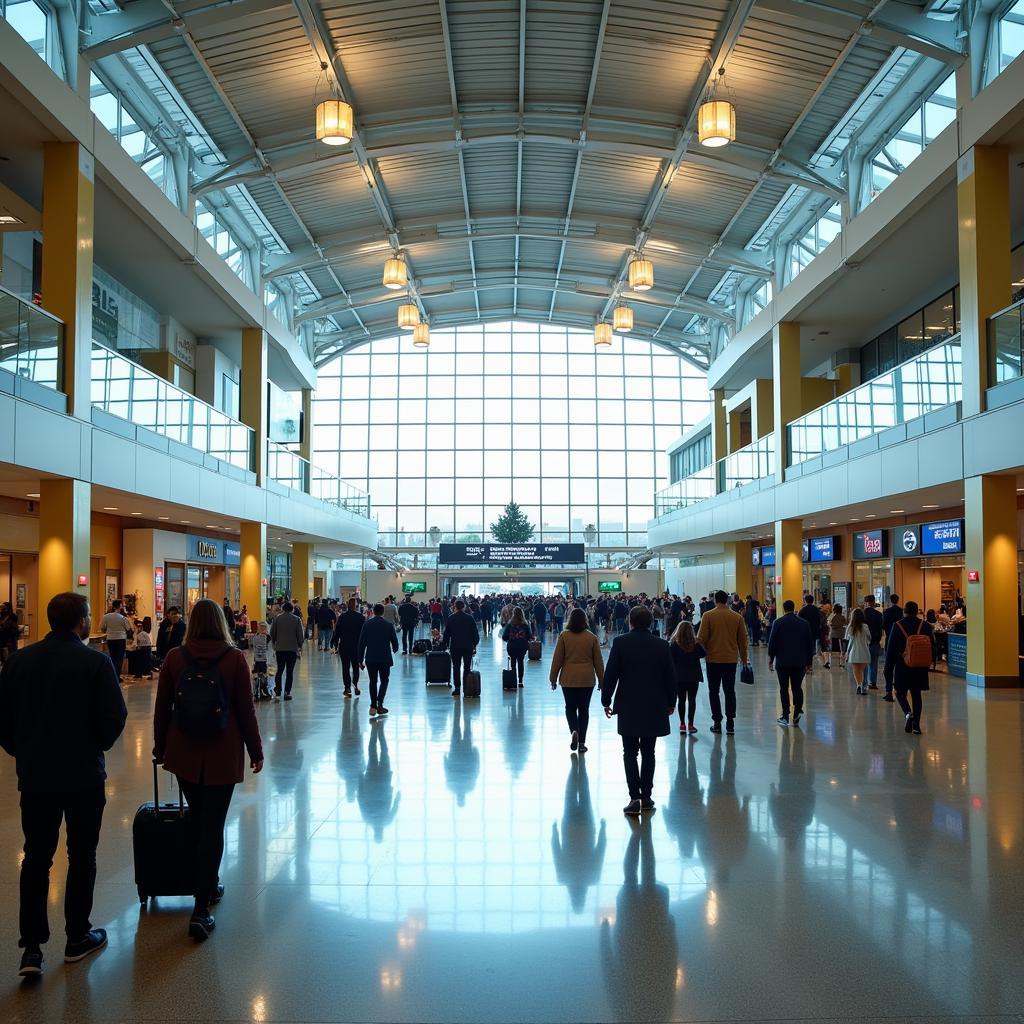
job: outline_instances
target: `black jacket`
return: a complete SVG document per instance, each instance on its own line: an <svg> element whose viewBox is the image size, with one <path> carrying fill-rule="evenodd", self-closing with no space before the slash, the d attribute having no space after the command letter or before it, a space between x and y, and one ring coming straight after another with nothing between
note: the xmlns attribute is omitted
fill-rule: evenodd
<svg viewBox="0 0 1024 1024"><path fill-rule="evenodd" d="M929 690L929 670L925 668L910 668L904 664L903 655L906 645L906 638L904 632L909 635L919 632L928 637L930 643L935 644L931 625L916 617L904 617L893 625L887 639L885 655L885 671L887 678L891 673L895 688L911 690Z"/></svg>
<svg viewBox="0 0 1024 1024"><path fill-rule="evenodd" d="M184 620L180 618L177 623L172 623L169 618L165 618L161 621L158 631L156 645L156 654L159 659L164 659L170 650L183 644L186 628Z"/></svg>
<svg viewBox="0 0 1024 1024"><path fill-rule="evenodd" d="M538 624L542 625L546 622L547 616L547 607L541 602L537 602L532 609L533 617Z"/></svg>
<svg viewBox="0 0 1024 1024"><path fill-rule="evenodd" d="M397 633L393 625L381 616L375 615L363 625L358 644L358 660L366 664L394 665L392 652L398 652L399 644Z"/></svg>
<svg viewBox="0 0 1024 1024"><path fill-rule="evenodd" d="M109 750L122 732L128 714L111 660L106 654L88 647L71 631L53 631L40 641L12 654L0 674L0 745L16 759L20 791L26 792L52 792L84 790L98 785L106 779L104 751Z"/></svg>
<svg viewBox="0 0 1024 1024"><path fill-rule="evenodd" d="M683 650L678 643L671 642L670 647L673 664L676 674L680 694L685 692L687 684L703 681L703 675L701 660L705 655L704 649L700 644L696 644L693 650L688 652Z"/></svg>
<svg viewBox="0 0 1024 1024"><path fill-rule="evenodd" d="M889 605L882 614L882 621L883 635L888 639L895 624L903 618L903 608L897 605L895 606Z"/></svg>
<svg viewBox="0 0 1024 1024"><path fill-rule="evenodd" d="M316 624L321 631L332 630L338 616L328 603L323 603L316 609L315 618Z"/></svg>
<svg viewBox="0 0 1024 1024"><path fill-rule="evenodd" d="M449 618L443 634L443 642L446 649L464 651L474 650L479 644L480 637L478 628L475 621L471 615L464 611L456 611Z"/></svg>
<svg viewBox="0 0 1024 1024"><path fill-rule="evenodd" d="M810 626L805 619L793 613L787 613L774 621L768 641L768 659L783 668L805 668L812 664L815 650L815 642Z"/></svg>
<svg viewBox="0 0 1024 1024"><path fill-rule="evenodd" d="M884 619L882 613L877 608L871 607L866 607L863 612L869 632L869 643L873 645L880 645L884 631Z"/></svg>
<svg viewBox="0 0 1024 1024"><path fill-rule="evenodd" d="M406 628L413 628L418 624L420 617L420 611L418 606L410 600L406 600L398 605L398 614L401 625Z"/></svg>
<svg viewBox="0 0 1024 1024"><path fill-rule="evenodd" d="M342 655L347 655L351 658L357 657L359 640L361 632L366 620L364 615L354 610L347 610L337 619L332 639L332 646L336 647Z"/></svg>
<svg viewBox="0 0 1024 1024"><path fill-rule="evenodd" d="M674 709L677 697L677 682L669 643L655 636L647 630L635 630L614 639L605 669L601 692L602 706L611 707L617 718L618 734L628 736L664 736L670 733L669 717Z"/></svg>
<svg viewBox="0 0 1024 1024"><path fill-rule="evenodd" d="M819 608L812 604L805 604L796 614L801 619L806 622L812 632L812 637L815 642L821 638L822 632L822 615ZM811 663L805 661L805 665Z"/></svg>
<svg viewBox="0 0 1024 1024"><path fill-rule="evenodd" d="M224 613L229 632L233 632L235 625L235 618L234 611L226 601L222 606L222 610Z"/></svg>

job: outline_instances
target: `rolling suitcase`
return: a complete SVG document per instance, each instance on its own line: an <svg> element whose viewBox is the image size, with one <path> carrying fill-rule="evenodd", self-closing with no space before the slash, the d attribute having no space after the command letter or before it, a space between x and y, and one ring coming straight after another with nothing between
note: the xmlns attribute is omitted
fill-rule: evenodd
<svg viewBox="0 0 1024 1024"><path fill-rule="evenodd" d="M412 649L412 654L420 656L427 654L431 649L431 644L430 640L424 639L419 639L414 641Z"/></svg>
<svg viewBox="0 0 1024 1024"><path fill-rule="evenodd" d="M136 812L133 824L133 850L137 891L141 903L145 904L151 896L194 896L194 884L192 868L195 854L193 829L189 811L180 792L178 801L160 804L159 798L158 765L153 761L154 802L141 805Z"/></svg>
<svg viewBox="0 0 1024 1024"><path fill-rule="evenodd" d="M477 670L471 664L470 669L466 672L463 684L463 693L465 698L479 698L481 695L481 673Z"/></svg>
<svg viewBox="0 0 1024 1024"><path fill-rule="evenodd" d="M517 673L510 660L508 668L503 669L502 676L502 686L503 690L518 690L518 682Z"/></svg>
<svg viewBox="0 0 1024 1024"><path fill-rule="evenodd" d="M542 643L538 640L530 640L528 648L528 660L533 661L537 661L541 660L542 650Z"/></svg>
<svg viewBox="0 0 1024 1024"><path fill-rule="evenodd" d="M426 685L451 685L452 663L450 654L446 651L434 651L427 652L426 659Z"/></svg>

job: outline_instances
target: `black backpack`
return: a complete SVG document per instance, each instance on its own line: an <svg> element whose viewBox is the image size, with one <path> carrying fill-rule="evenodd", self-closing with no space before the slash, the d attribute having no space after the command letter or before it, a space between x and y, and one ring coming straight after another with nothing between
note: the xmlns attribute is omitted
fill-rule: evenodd
<svg viewBox="0 0 1024 1024"><path fill-rule="evenodd" d="M212 736L225 732L228 726L230 713L220 666L223 654L214 659L195 659L186 648L181 647L185 666L176 683L174 701L174 723L183 734L191 736Z"/></svg>

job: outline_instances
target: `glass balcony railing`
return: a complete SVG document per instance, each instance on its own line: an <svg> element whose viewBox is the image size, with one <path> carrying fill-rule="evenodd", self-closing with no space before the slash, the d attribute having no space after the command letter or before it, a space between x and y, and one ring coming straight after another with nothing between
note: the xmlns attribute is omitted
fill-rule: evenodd
<svg viewBox="0 0 1024 1024"><path fill-rule="evenodd" d="M718 463L719 479L719 487L722 492L774 475L775 471L775 436L770 434L731 454Z"/></svg>
<svg viewBox="0 0 1024 1024"><path fill-rule="evenodd" d="M316 498L369 519L371 510L369 495L361 489L334 476L290 450L274 442L268 442L267 477L284 486L307 493Z"/></svg>
<svg viewBox="0 0 1024 1024"><path fill-rule="evenodd" d="M960 401L962 396L962 356L960 338L958 334L794 421L788 427L789 464L797 464Z"/></svg>
<svg viewBox="0 0 1024 1024"><path fill-rule="evenodd" d="M0 288L0 368L16 376L60 392L63 380L64 326L61 321L38 307L21 299L5 289Z"/></svg>
<svg viewBox="0 0 1024 1024"><path fill-rule="evenodd" d="M1024 301L1020 301L1003 310L988 320L989 383L993 386L1024 375L1024 309Z"/></svg>
<svg viewBox="0 0 1024 1024"><path fill-rule="evenodd" d="M92 404L113 415L248 471L254 468L254 433L249 427L236 421L132 361L94 341L92 352Z"/></svg>
<svg viewBox="0 0 1024 1024"><path fill-rule="evenodd" d="M654 505L655 518L700 502L716 495L716 482L715 467L709 466L689 475L655 494Z"/></svg>

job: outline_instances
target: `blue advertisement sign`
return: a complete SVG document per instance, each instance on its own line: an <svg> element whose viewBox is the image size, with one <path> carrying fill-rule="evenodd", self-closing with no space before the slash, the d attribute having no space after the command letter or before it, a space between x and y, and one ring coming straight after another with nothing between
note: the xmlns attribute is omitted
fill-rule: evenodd
<svg viewBox="0 0 1024 1024"><path fill-rule="evenodd" d="M188 535L186 541L187 561L234 566L240 565L240 547L238 541L226 541L218 539L199 537L192 535Z"/></svg>
<svg viewBox="0 0 1024 1024"><path fill-rule="evenodd" d="M956 519L921 525L921 554L926 556L931 555L958 554L963 553L964 523L963 519Z"/></svg>
<svg viewBox="0 0 1024 1024"><path fill-rule="evenodd" d="M776 549L774 545L762 547L760 550L761 554L761 566L776 566Z"/></svg>
<svg viewBox="0 0 1024 1024"><path fill-rule="evenodd" d="M840 557L839 550L839 537L820 537L818 538L810 538L809 545L809 555L807 560L814 563L830 562Z"/></svg>

